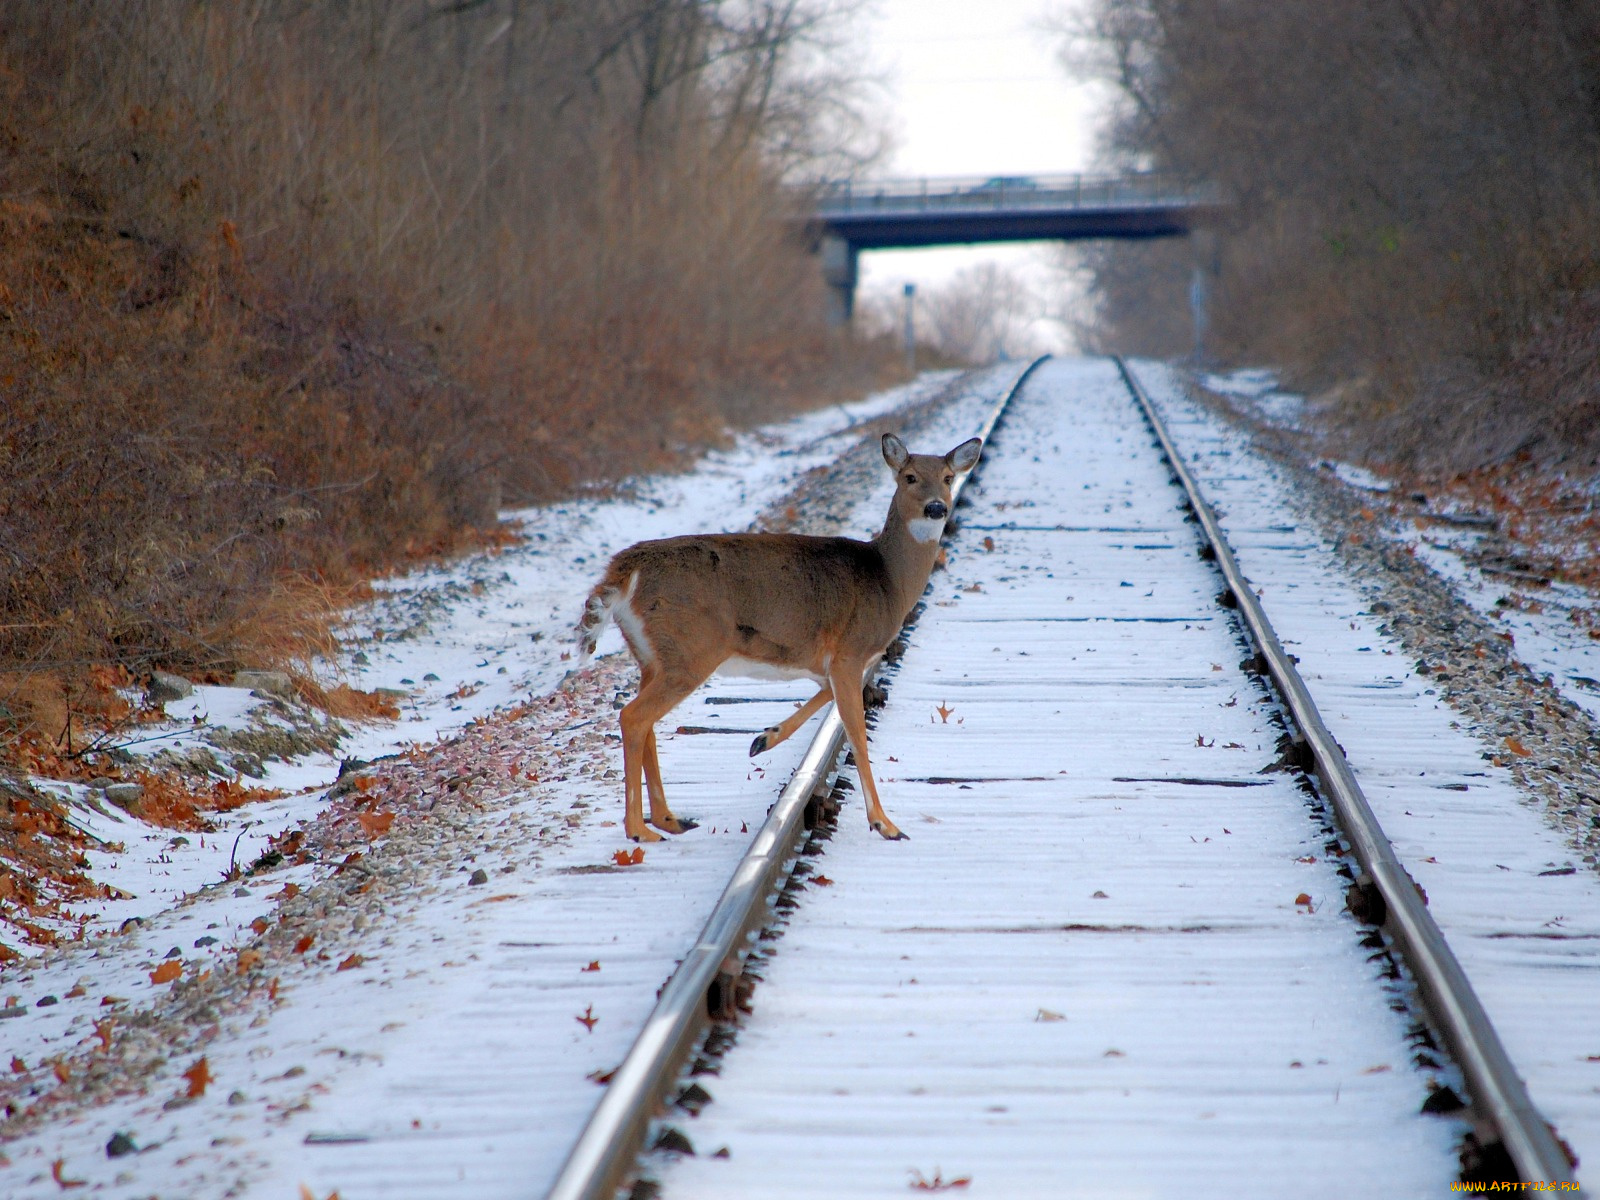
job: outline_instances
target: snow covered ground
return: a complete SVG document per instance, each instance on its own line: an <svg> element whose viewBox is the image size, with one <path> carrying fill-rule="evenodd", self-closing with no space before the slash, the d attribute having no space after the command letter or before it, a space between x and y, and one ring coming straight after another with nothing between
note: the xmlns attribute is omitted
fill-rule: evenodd
<svg viewBox="0 0 1600 1200"><path fill-rule="evenodd" d="M5 969L0 987L22 1015L0 1019L0 1039L27 1130L3 1146L0 1193L43 1198L83 1180L83 1195L149 1196L480 1197L540 1195L598 1094L588 1075L614 1067L806 740L805 732L754 764L743 755L747 737L808 692L804 686L712 683L663 725L663 755L675 806L702 827L650 849L644 864L619 868L621 788L608 687L626 688L629 670L606 658L571 700L553 694L582 597L610 553L641 537L744 526L859 438L853 424L915 400L902 392L750 434L688 476L643 480L630 495L521 513L530 540L501 553L394 581L360 622L346 669L352 685L405 691L402 720L360 727L340 754L371 760L419 744L435 825L449 824L459 840L417 838L414 864L370 850L388 891L339 890L338 861L284 867L238 884L217 885L230 861L252 862L276 834L322 811L339 763L330 756L270 765L266 782L291 794L230 816L201 844L83 808L83 820L127 854L91 853L92 871L133 896L100 906L105 931L136 915L143 926ZM1572 856L1376 628L1358 582L1343 576L1310 531L1284 522L1281 481L1236 433L1182 399L1174 377L1150 363L1140 367L1221 503L1240 554L1404 857L1415 867L1543 1108L1590 1163L1600 1156L1600 1024L1591 1017L1600 926L1594 873ZM1409 1115L1417 1080L1383 1039L1382 1013L1335 1060L1395 1110L1395 1145L1409 1145L1399 1195L1435 1195L1448 1177L1440 1129ZM857 806L846 807L843 836L874 864L943 861L939 831L969 818L938 807L972 792L913 780L879 751L887 805L914 837L903 847L869 838ZM100 1041L170 1037L173 1010L195 1027L130 1090L89 1106L51 1100L95 1061ZM946 450L971 432L980 410L1016 376L1016 365L971 380L912 448ZM311 899L345 932L298 953L253 930ZM1038 984L1025 1038L1094 1039L1095 1019L1045 1020L1051 988L1082 984L1059 976ZM985 594L1018 581L959 572L1004 556L967 552L940 587L981 585L936 612L971 618ZM237 689L203 689L168 713L240 724L253 702ZM207 993L255 948L267 957L273 983ZM903 1195L910 1170L960 1172L961 1162L933 1145L881 1188ZM1343 920L1317 885L1315 913L1273 912L1283 929ZM1099 883L1067 894L1094 914L1133 900ZM863 869L817 899L841 913L876 874ZM1345 1194L1336 1169L1324 1191L1298 1174L1256 1194ZM1541 671L1600 680L1600 665L1556 651ZM1266 888L1328 866L1290 861L1258 864ZM955 713L967 759L984 767L980 717ZM1095 846L1085 845L1056 879L1062 888L1094 873ZM1196 871L1240 833L1174 850ZM1290 418L1295 406L1263 374L1248 383ZM1503 618L1523 653L1539 652L1520 611ZM1156 804L1182 803L1152 783L1115 785ZM877 526L881 492L862 502L857 535ZM1105 1056L1113 1043L1095 1047L1099 1076L1139 1065ZM939 718L894 708L874 745L900 722ZM1106 868L1146 885L1106 844ZM1139 538L1127 552L1158 567L1162 555ZM1144 1013L1181 1036L1183 1014ZM169 962L183 964L179 983L151 981ZM959 864L947 868L1007 873L1005 863ZM1032 453L1047 460L1055 434L1041 432ZM1241 754L1220 742L1182 755ZM1132 831L1135 857L1157 835ZM210 1082L192 1097L201 1056ZM1116 579L1119 601L1144 597ZM1158 570L1149 601L1166 600ZM193 982L193 1003L171 999ZM1335 1040L1333 1016L1316 1037ZM1115 806L1110 788L1090 805ZM950 380L921 382L924 397Z"/></svg>
<svg viewBox="0 0 1600 1200"><path fill-rule="evenodd" d="M1592 1179L1600 1152L1600 883L1592 866L1579 865L1571 847L1496 761L1505 748L1467 728L1373 613L1379 583L1349 577L1315 528L1292 517L1292 480L1250 450L1248 437L1186 398L1179 375L1154 363L1136 367L1166 415L1174 437L1221 517L1227 536L1286 647L1300 658L1300 671L1403 862L1426 891L1433 915L1449 939L1540 1108L1580 1157L1580 1176ZM1523 613L1512 620L1516 650L1537 671L1561 679L1596 669L1588 641L1565 638L1559 623ZM1496 586L1446 554L1428 561L1479 606Z"/></svg>
<svg viewBox="0 0 1600 1200"><path fill-rule="evenodd" d="M804 734L753 766L725 737L663 735L663 757L674 765L682 812L702 818L701 830L650 851L650 862L624 872L609 861L620 846L620 803L607 681L626 687L615 631L603 643L585 714L555 731L531 718L521 747L508 710L551 691L567 672L571 626L609 554L646 536L743 527L861 439L860 424L915 405L957 382L948 372L866 402L825 410L746 436L687 475L640 481L629 495L518 513L529 539L501 553L395 581L353 628L351 682L407 691L402 720L362 727L341 753L370 760L413 746L442 746L440 768L515 775L444 818L461 824L461 862L495 871L489 888L418 870L381 906L335 897L330 912L366 941L286 955L267 996L218 989L258 944L275 967L271 945L251 938L336 877L337 863L292 865L234 884L216 884L231 860L249 863L280 832L316 815L339 768L333 757L270 765L265 782L295 794L224 818L218 832L186 841L83 807L83 820L129 846L127 854L91 854L93 871L132 896L99 906L107 933L135 915L142 925L6 969L0 982L20 1015L0 1021L0 1043L21 1086L15 1106L50 1113L62 1075L92 1070L99 1041L160 1035L181 987L210 985L218 1001L178 1010L212 1023L169 1062L156 1057L140 1091L84 1109L61 1101L59 1116L5 1147L0 1189L11 1195L57 1195L62 1179L83 1181L92 1194L184 1196L329 1194L528 1195L530 1179L552 1177L596 1093L586 1075L615 1065L680 949L692 938L744 842L805 744ZM674 715L688 726L769 724L799 693L768 685L703 698ZM968 428L1021 368L1014 364L966 379L931 433ZM179 720L244 721L253 702L237 689L205 689L168 709ZM209 1084L195 1097L193 1069L202 1049ZM180 983L154 973L181 962Z"/></svg>

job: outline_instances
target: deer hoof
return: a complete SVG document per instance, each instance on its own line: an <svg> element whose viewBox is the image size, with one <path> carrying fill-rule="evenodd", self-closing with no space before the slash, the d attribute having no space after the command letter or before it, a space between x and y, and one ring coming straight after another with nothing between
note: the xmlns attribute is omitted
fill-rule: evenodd
<svg viewBox="0 0 1600 1200"><path fill-rule="evenodd" d="M671 817L659 821L652 818L651 823L658 829L670 834L677 835L685 833L698 827L698 822L692 819L677 817Z"/></svg>
<svg viewBox="0 0 1600 1200"><path fill-rule="evenodd" d="M769 736L776 731L769 728L757 736L750 745L749 757L754 757L768 749L769 745Z"/></svg>
<svg viewBox="0 0 1600 1200"><path fill-rule="evenodd" d="M643 828L638 832L629 832L625 834L631 841L642 843L649 843L663 841L661 835L647 828Z"/></svg>
<svg viewBox="0 0 1600 1200"><path fill-rule="evenodd" d="M909 840L909 836L885 821L874 821L871 826L873 830L888 840L896 841L901 840Z"/></svg>

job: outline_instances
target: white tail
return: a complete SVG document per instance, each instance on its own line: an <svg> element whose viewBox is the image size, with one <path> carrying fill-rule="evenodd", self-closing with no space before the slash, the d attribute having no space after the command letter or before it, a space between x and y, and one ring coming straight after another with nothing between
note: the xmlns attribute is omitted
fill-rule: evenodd
<svg viewBox="0 0 1600 1200"><path fill-rule="evenodd" d="M883 457L896 474L896 489L883 529L869 542L837 537L755 533L688 536L639 543L617 554L589 598L578 628L581 659L586 660L607 620L615 620L640 668L640 691L620 712L624 754L627 836L640 841L660 840L644 823L642 792L649 791L651 826L675 834L694 826L674 816L667 806L657 753L654 724L714 672L815 680L819 691L786 720L755 738L751 756L782 743L829 700L835 701L858 766L871 827L888 839L904 838L882 809L868 759L862 690L865 675L880 659L925 588L949 513L955 477L976 465L983 443L972 438L945 455L911 455L899 438L887 433L882 440Z"/></svg>

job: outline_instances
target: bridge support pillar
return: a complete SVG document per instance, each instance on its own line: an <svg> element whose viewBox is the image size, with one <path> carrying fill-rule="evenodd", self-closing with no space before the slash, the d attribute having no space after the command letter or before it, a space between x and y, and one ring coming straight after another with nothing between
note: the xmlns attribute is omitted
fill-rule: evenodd
<svg viewBox="0 0 1600 1200"><path fill-rule="evenodd" d="M823 236L820 246L821 263L824 280L828 288L828 324L837 327L849 325L853 316L854 294L858 278L858 250L855 244L832 233Z"/></svg>

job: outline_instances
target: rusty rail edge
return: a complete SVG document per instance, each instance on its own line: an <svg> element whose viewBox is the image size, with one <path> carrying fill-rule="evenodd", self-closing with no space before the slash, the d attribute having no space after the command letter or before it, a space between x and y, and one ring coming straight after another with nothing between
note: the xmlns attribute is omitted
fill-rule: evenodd
<svg viewBox="0 0 1600 1200"><path fill-rule="evenodd" d="M804 812L812 797L828 792L845 742L843 726L831 705L803 758L738 864L704 928L660 994L654 1008L571 1151L546 1200L612 1200L631 1177L652 1120L665 1104L687 1057L710 1022L710 993L721 978L738 975L741 961L761 929L772 920L772 904L805 833ZM1032 361L992 409L978 434L986 443L1005 408L1048 355ZM977 473L977 466L953 488L952 513L962 486Z"/></svg>
<svg viewBox="0 0 1600 1200"><path fill-rule="evenodd" d="M1395 940L1418 985L1424 1005L1462 1071L1476 1114L1493 1128L1524 1183L1570 1178L1571 1164L1547 1121L1537 1110L1467 976L1427 908L1416 883L1402 865L1361 790L1343 752L1327 728L1290 656L1284 651L1255 594L1242 573L1215 516L1171 438L1151 398L1121 357L1114 360L1160 443L1168 466L1177 478L1215 556L1215 562L1282 699L1314 759L1316 774L1366 877L1357 886L1376 890L1382 900L1381 924Z"/></svg>

